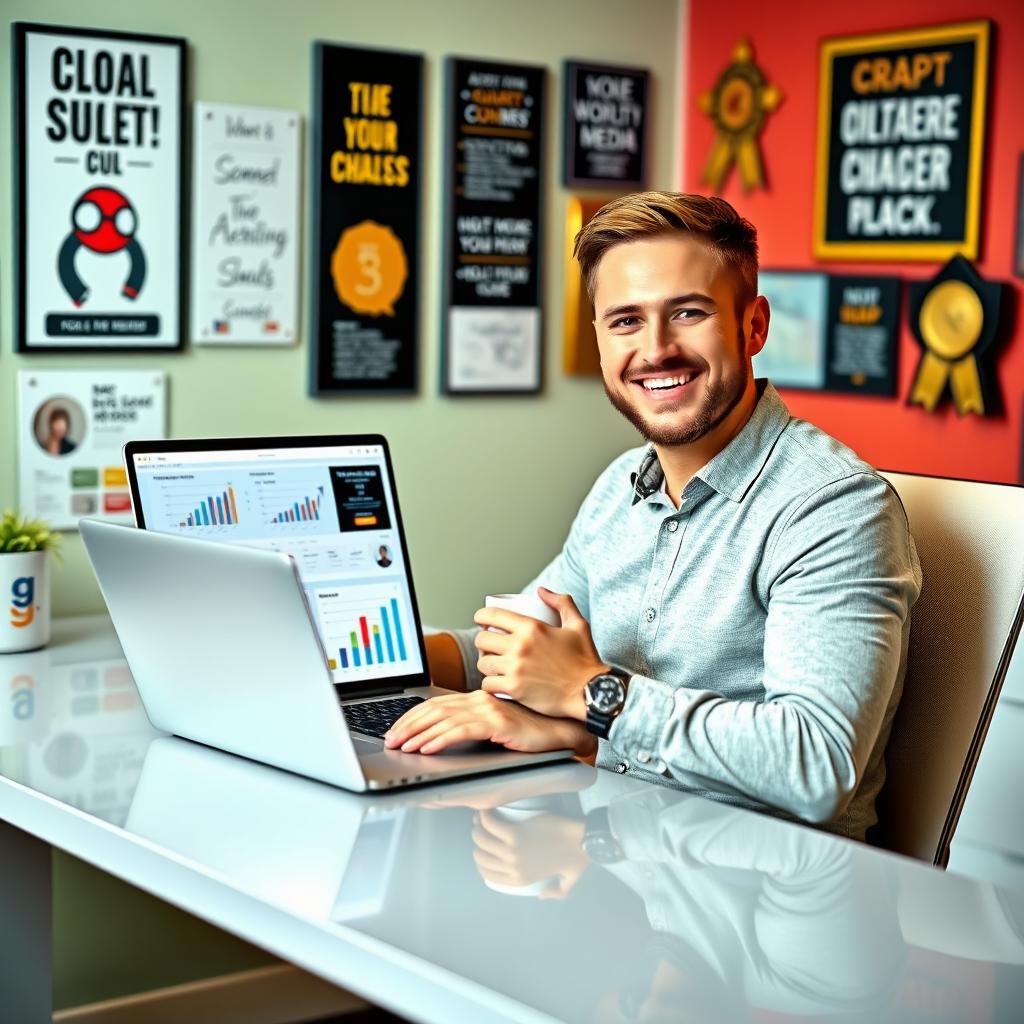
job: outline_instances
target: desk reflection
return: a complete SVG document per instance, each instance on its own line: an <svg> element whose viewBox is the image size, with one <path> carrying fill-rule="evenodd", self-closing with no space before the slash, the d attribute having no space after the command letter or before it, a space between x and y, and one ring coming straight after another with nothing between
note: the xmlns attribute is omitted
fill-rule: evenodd
<svg viewBox="0 0 1024 1024"><path fill-rule="evenodd" d="M138 697L132 676L111 629L97 631L90 620L57 623L54 644L42 650L0 657L0 690L7 698L6 707L0 709L0 770L5 776L118 826L124 822L149 742L159 734L150 725Z"/></svg>
<svg viewBox="0 0 1024 1024"><path fill-rule="evenodd" d="M150 744L125 827L263 899L319 921L327 929L350 928L463 975L560 1020L607 1021L822 1019L923 1022L1016 1020L1024 991L1024 908L1013 896L797 826L572 764L373 797L354 795L180 740L160 737Z"/></svg>

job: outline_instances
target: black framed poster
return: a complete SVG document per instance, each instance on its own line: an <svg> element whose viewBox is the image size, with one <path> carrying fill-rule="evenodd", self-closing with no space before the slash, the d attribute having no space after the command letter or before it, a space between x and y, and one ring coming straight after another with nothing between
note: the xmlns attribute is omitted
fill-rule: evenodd
<svg viewBox="0 0 1024 1024"><path fill-rule="evenodd" d="M540 276L544 84L546 68L449 57L446 70L447 133L445 155L447 207L445 217L446 243L442 375L444 393L530 393L540 391L542 368L542 330Z"/></svg>
<svg viewBox="0 0 1024 1024"><path fill-rule="evenodd" d="M423 56L415 54L314 43L312 182L311 347L311 393L316 394L376 393L410 393L417 389L418 357L417 334Z"/></svg>
<svg viewBox="0 0 1024 1024"><path fill-rule="evenodd" d="M901 283L899 278L888 276L855 276L835 275L829 281L828 329L826 355L826 389L832 391L889 396L897 394L897 355Z"/></svg>
<svg viewBox="0 0 1024 1024"><path fill-rule="evenodd" d="M21 352L53 352L180 349L183 341L183 216L185 39L24 23L12 27L15 176L13 195L16 281L15 345Z"/></svg>
<svg viewBox="0 0 1024 1024"><path fill-rule="evenodd" d="M821 54L814 254L820 259L943 261L958 253L975 259L978 249L991 24L980 21L823 40Z"/></svg>
<svg viewBox="0 0 1024 1024"><path fill-rule="evenodd" d="M568 61L564 65L564 144L563 183L569 187L615 187L625 190L644 188L646 172L646 140L648 115L649 71Z"/></svg>

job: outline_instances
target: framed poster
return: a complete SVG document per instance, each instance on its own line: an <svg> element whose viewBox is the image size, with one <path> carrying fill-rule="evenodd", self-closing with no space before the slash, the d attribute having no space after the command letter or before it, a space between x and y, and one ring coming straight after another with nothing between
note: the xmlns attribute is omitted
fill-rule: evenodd
<svg viewBox="0 0 1024 1024"><path fill-rule="evenodd" d="M817 176L815 207L814 252L819 259L944 261L958 252L972 259L977 256L991 25L987 20L959 24L826 40L821 43Z"/></svg>
<svg viewBox="0 0 1024 1024"><path fill-rule="evenodd" d="M315 43L313 80L311 312L311 393L318 395L357 393L411 393L417 389L418 357L418 297L423 61L422 55Z"/></svg>
<svg viewBox="0 0 1024 1024"><path fill-rule="evenodd" d="M646 142L648 115L649 71L568 61L564 64L564 122L563 183L568 187L610 187L624 190L643 189L646 177Z"/></svg>
<svg viewBox="0 0 1024 1024"><path fill-rule="evenodd" d="M124 370L50 371L22 370L18 371L18 458L19 504L26 514L43 518L56 530L74 529L83 515L129 524L133 522L130 494L121 449L128 440L164 438L166 427L166 382L164 372L148 370Z"/></svg>
<svg viewBox="0 0 1024 1024"><path fill-rule="evenodd" d="M822 390L826 381L825 340L828 309L828 274L804 271L762 271L759 275L759 291L768 299L771 312L768 339L764 349L753 358L753 368L756 377L768 377L776 387Z"/></svg>
<svg viewBox="0 0 1024 1024"><path fill-rule="evenodd" d="M186 45L184 39L21 23L13 25L14 171L16 346L20 352L61 352L180 349L183 339L183 122Z"/></svg>
<svg viewBox="0 0 1024 1024"><path fill-rule="evenodd" d="M828 324L825 389L832 391L889 396L897 394L897 363L901 281L898 277L832 276L829 281Z"/></svg>
<svg viewBox="0 0 1024 1024"><path fill-rule="evenodd" d="M293 344L297 337L300 115L293 111L196 102L194 106L192 205L191 338L196 344Z"/></svg>
<svg viewBox="0 0 1024 1024"><path fill-rule="evenodd" d="M447 131L444 157L446 181L445 244L446 248L442 336L442 391L447 394L522 394L540 391L542 370L542 330L540 276L544 84L546 68L449 57L446 70Z"/></svg>

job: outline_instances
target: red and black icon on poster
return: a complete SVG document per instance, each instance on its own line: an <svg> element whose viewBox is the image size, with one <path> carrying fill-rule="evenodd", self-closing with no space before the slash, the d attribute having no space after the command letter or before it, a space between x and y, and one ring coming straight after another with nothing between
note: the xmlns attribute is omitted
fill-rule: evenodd
<svg viewBox="0 0 1024 1024"><path fill-rule="evenodd" d="M137 224L137 214L129 199L121 192L110 187L96 186L85 192L76 202L71 217L72 229L61 246L57 261L58 274L62 285L76 307L81 307L89 295L89 288L79 275L75 265L75 256L82 247L102 256L125 251L129 259L129 271L121 290L124 296L133 300L137 298L145 282L146 264L144 252L135 235Z"/></svg>

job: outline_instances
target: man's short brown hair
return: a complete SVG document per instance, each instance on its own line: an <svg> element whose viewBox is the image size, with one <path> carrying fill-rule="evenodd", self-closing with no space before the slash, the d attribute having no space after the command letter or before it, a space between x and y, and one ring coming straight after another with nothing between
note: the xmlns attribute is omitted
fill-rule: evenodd
<svg viewBox="0 0 1024 1024"><path fill-rule="evenodd" d="M741 309L757 295L758 249L756 228L723 199L683 193L648 191L619 197L601 208L576 236L574 250L591 302L594 298L597 266L607 251L617 244L674 233L685 233L698 238L726 265L734 270L741 285L736 304Z"/></svg>

